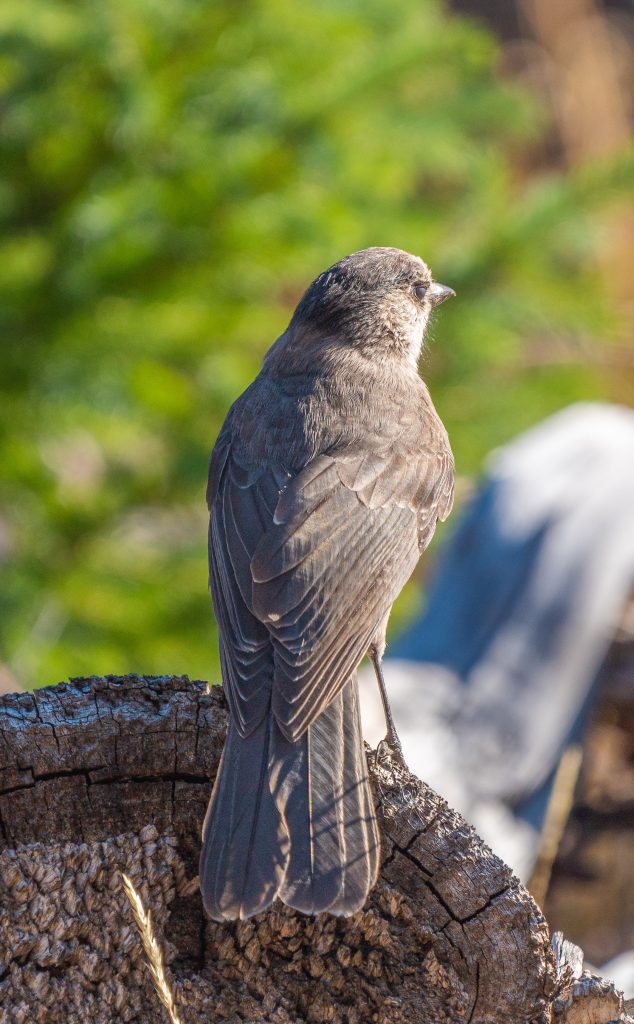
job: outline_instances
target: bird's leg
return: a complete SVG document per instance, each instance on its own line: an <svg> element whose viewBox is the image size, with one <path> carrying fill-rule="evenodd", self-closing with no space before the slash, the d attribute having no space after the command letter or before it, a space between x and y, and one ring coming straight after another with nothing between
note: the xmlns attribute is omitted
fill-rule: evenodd
<svg viewBox="0 0 634 1024"><path fill-rule="evenodd" d="M401 743L396 731L388 698L382 667L382 660L378 645L372 644L369 650L369 655L373 665L379 687L387 729L386 735L379 745L377 752L380 753L383 745L387 746L395 759L405 764Z"/></svg>

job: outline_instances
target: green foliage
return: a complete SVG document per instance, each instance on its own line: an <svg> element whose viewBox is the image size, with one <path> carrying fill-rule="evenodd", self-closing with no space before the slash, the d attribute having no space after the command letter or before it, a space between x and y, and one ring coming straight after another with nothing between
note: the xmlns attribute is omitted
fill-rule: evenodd
<svg viewBox="0 0 634 1024"><path fill-rule="evenodd" d="M560 338L611 337L617 329L594 265L600 206L631 178L625 160L575 180L555 178L519 185L515 166L522 145L544 132L544 117L530 98L496 79L494 42L484 30L447 13L436 0L332 0L318 5L301 0L169 0L5 0L0 8L1 167L0 197L1 457L2 468L0 636L5 664L27 686L89 672L158 671L218 677L206 578L205 476L209 449L230 403L256 373L263 353L285 326L295 301L312 276L344 254L372 244L396 245L422 254L459 297L438 316L424 370L453 440L459 472L473 472L486 451L561 404L606 393L607 383L581 363L533 365L530 354Z"/></svg>

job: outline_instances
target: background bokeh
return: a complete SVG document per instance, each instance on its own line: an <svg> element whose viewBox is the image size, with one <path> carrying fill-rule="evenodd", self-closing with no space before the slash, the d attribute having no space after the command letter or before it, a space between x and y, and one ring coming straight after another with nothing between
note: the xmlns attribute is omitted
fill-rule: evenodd
<svg viewBox="0 0 634 1024"><path fill-rule="evenodd" d="M634 154L630 145L633 22L627 7L583 0L456 3L453 9L434 0L241 0L65 0L4 0L0 7L0 567L0 683L6 688L48 684L72 675L128 671L176 673L218 679L216 646L207 591L205 481L209 449L231 402L256 373L265 350L283 329L303 288L320 270L350 251L374 244L396 245L421 254L459 296L438 315L422 368L449 431L461 480L468 482L489 450L575 398L633 400L634 360L628 316L632 303ZM415 596L416 583L404 597L401 620Z"/></svg>

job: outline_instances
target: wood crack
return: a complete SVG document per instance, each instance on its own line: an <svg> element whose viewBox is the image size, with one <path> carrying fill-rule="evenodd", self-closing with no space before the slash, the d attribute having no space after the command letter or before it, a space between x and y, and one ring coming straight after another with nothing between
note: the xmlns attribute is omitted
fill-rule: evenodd
<svg viewBox="0 0 634 1024"><path fill-rule="evenodd" d="M105 778L97 779L91 778L91 774L105 769L108 765L98 765L90 768L79 768L46 772L41 772L35 775L32 768L22 769L32 773L32 781L11 786L0 789L0 797L24 790L30 790L36 788L39 783L76 777L81 777L85 779L87 787L96 787L114 785L121 783L127 783L182 782L195 785L209 786L209 778L205 776L179 772L158 773L154 774L114 775Z"/></svg>

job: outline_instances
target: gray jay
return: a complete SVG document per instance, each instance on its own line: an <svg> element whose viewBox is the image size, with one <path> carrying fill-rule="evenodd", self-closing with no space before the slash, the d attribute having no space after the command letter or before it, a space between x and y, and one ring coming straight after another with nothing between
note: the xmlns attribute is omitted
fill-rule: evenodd
<svg viewBox="0 0 634 1024"><path fill-rule="evenodd" d="M203 827L200 880L205 911L215 920L245 918L263 910L276 898L304 913L352 914L363 905L378 873L380 846L362 739L355 671L366 652L372 658L385 702L388 745L399 750L381 673L387 623L392 605L432 537L437 521L450 513L453 497L453 462L449 440L416 367L432 309L455 293L435 281L423 260L398 249L377 247L354 253L323 272L308 288L285 331L266 354L260 374L231 407L212 452L208 486L210 587L219 628L222 677L230 715L225 746Z"/></svg>

